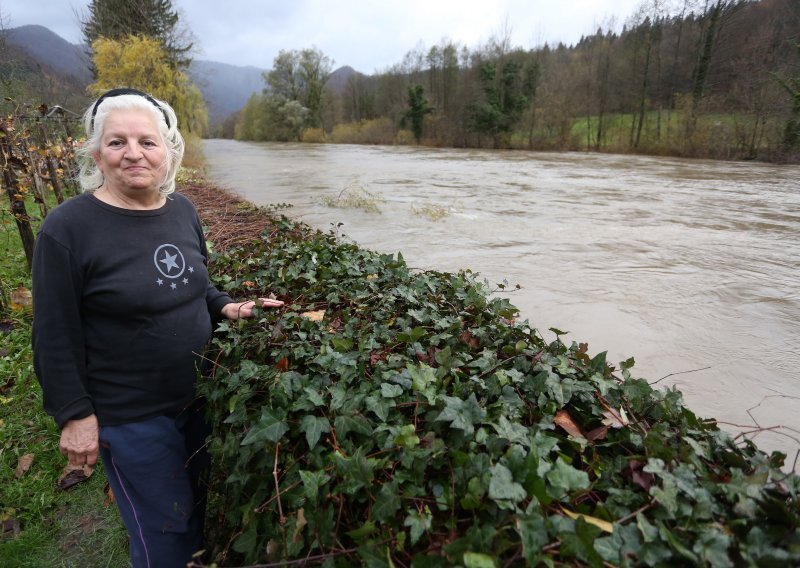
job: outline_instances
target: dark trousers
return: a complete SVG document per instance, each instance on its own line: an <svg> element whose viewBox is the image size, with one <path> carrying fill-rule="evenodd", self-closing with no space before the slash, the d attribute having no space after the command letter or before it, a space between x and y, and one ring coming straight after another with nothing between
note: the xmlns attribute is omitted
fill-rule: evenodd
<svg viewBox="0 0 800 568"><path fill-rule="evenodd" d="M109 482L130 538L130 555L133 568L183 568L190 561L193 554L202 548L206 497L205 475L209 466L209 458L205 448L205 441L209 431L201 409L194 408L185 411L176 417L161 416L140 422L113 426L100 426L100 451Z"/></svg>

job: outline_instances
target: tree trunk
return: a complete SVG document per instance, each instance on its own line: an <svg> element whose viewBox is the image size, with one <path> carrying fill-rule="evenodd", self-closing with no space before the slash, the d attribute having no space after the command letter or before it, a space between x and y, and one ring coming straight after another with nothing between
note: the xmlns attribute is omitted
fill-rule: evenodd
<svg viewBox="0 0 800 568"><path fill-rule="evenodd" d="M6 192L10 201L10 208L18 229L26 257L29 271L32 263L34 244L35 238L25 206L24 198L20 192L19 185L10 162L12 158L11 148L8 142L9 134L5 128L0 128L0 133L4 134L0 138L0 151L3 180Z"/></svg>

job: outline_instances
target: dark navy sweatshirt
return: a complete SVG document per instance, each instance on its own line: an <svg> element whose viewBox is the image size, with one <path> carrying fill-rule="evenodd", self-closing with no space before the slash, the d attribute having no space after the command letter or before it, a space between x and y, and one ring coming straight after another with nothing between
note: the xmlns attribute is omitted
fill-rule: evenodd
<svg viewBox="0 0 800 568"><path fill-rule="evenodd" d="M50 212L39 229L32 267L34 312L33 327L34 367L44 393L44 408L61 427L66 421L96 414L101 425L121 424L179 412L193 400L195 379L201 364L201 354L212 333L212 315L217 319L223 306L233 300L209 283L205 242L199 218L192 203L182 195L172 194L160 209L141 211L116 208L86 194L70 199Z"/></svg>

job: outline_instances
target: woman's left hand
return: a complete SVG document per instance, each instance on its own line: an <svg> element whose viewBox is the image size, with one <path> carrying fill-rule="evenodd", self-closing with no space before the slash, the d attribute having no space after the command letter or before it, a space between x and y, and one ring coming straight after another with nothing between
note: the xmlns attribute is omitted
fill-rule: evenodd
<svg viewBox="0 0 800 568"><path fill-rule="evenodd" d="M253 317L253 309L256 304L256 300L250 300L243 302L226 304L221 310L222 316L230 320L234 320ZM262 308L275 308L284 306L283 301L266 298L259 298L258 301Z"/></svg>

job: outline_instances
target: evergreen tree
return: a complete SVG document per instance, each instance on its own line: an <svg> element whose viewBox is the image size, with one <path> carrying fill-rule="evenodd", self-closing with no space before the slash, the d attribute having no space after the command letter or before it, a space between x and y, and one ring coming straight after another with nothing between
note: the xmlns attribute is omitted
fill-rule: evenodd
<svg viewBox="0 0 800 568"><path fill-rule="evenodd" d="M91 0L88 6L88 16L81 22L83 34L87 44L91 46L100 37L115 40L122 40L131 35L149 37L158 40L166 54L169 64L176 69L185 69L191 62L190 52L193 46L189 31L179 26L179 16L171 0Z"/></svg>
<svg viewBox="0 0 800 568"><path fill-rule="evenodd" d="M434 111L434 107L430 106L424 95L424 89L421 84L408 88L408 110L404 117L404 121L408 118L411 122L411 128L417 143L421 141L424 116Z"/></svg>

